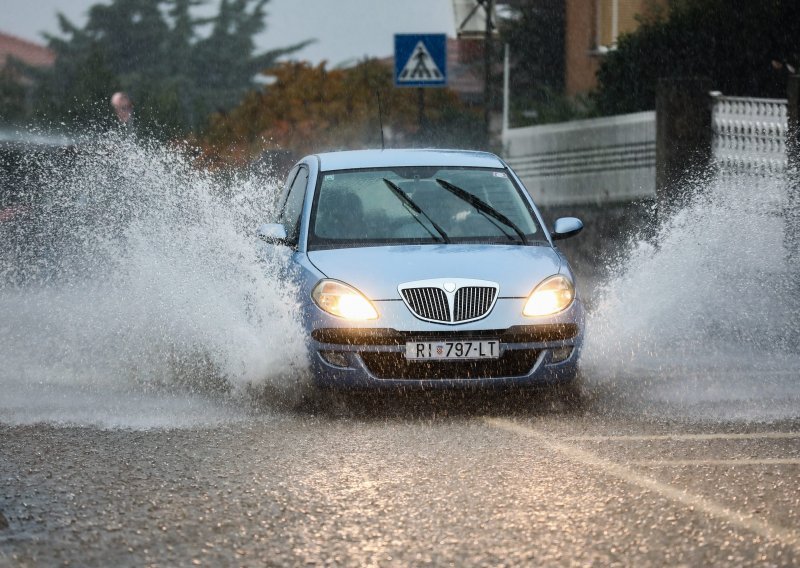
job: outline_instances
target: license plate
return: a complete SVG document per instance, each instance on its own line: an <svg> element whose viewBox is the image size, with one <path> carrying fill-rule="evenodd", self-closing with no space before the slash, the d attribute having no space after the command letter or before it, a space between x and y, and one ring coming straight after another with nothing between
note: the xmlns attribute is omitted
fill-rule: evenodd
<svg viewBox="0 0 800 568"><path fill-rule="evenodd" d="M465 340L463 341L411 341L406 343L405 357L409 360L458 360L491 359L498 358L500 354L500 340Z"/></svg>

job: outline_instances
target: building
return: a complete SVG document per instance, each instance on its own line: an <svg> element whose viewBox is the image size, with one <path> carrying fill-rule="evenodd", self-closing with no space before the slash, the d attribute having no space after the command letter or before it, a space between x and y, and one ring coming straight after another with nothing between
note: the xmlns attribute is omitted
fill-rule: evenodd
<svg viewBox="0 0 800 568"><path fill-rule="evenodd" d="M639 26L640 19L654 16L659 11L666 11L669 6L669 0L565 0L565 66L566 70L565 87L567 95L575 95L592 90L596 85L596 73L605 54L615 49L619 36L636 30Z"/></svg>
<svg viewBox="0 0 800 568"><path fill-rule="evenodd" d="M46 68L53 65L56 57L54 52L46 47L23 39L12 35L0 32L0 73L4 72L8 67L11 61L15 60L32 67ZM24 76L19 76L20 82L28 82Z"/></svg>

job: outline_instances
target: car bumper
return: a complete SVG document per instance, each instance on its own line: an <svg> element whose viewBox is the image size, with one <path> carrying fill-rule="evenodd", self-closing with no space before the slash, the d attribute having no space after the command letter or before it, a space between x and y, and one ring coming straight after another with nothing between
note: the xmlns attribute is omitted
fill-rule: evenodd
<svg viewBox="0 0 800 568"><path fill-rule="evenodd" d="M426 389L475 387L479 388L521 385L551 384L570 381L575 377L584 333L582 304L576 300L570 308L557 316L533 323L525 318L516 318L511 326L499 326L498 318L489 318L463 326L430 325L416 320L403 322L395 321L396 327L347 327L345 322L328 318L317 319L310 330L309 346L311 371L317 386L340 388L419 388ZM478 339L500 339L500 358L468 361L407 361L405 357L406 341L422 341L473 340Z"/></svg>

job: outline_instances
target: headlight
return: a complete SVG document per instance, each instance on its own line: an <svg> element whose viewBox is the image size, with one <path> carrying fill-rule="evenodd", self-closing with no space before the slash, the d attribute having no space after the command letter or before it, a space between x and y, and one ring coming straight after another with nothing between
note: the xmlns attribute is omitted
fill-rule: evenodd
<svg viewBox="0 0 800 568"><path fill-rule="evenodd" d="M369 320L378 318L378 313L371 303L359 292L352 287L340 282L332 280L321 280L312 291L312 298L321 309L335 316L351 320Z"/></svg>
<svg viewBox="0 0 800 568"><path fill-rule="evenodd" d="M566 277L562 275L556 275L546 279L536 287L529 297L522 313L526 316L545 316L554 314L564 310L570 305L575 297L574 287L571 281Z"/></svg>

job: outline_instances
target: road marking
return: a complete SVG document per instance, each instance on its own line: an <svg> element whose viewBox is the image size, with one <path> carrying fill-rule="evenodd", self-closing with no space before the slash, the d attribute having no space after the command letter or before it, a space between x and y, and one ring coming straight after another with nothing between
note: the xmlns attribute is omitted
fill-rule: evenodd
<svg viewBox="0 0 800 568"><path fill-rule="evenodd" d="M542 445L567 457L572 460L601 471L606 474L646 490L651 491L687 507L693 511L698 511L759 535L767 539L783 543L800 550L799 534L794 531L741 513L725 507L703 497L647 477L621 465L574 446L557 442L534 429L506 419L494 418L483 418L488 425L529 438L533 438Z"/></svg>
<svg viewBox="0 0 800 568"><path fill-rule="evenodd" d="M648 435L586 436L563 437L563 441L576 442L635 441L695 441L718 440L761 440L776 439L778 440L800 438L800 432L764 432L760 433L729 433L707 434L680 434Z"/></svg>
<svg viewBox="0 0 800 568"><path fill-rule="evenodd" d="M769 465L800 465L800 458L796 459L773 458L757 459L745 459L719 459L693 460L689 459L685 460L650 460L626 462L632 465L648 467L692 466L702 466L706 465L715 466L743 466L756 465L760 466Z"/></svg>

